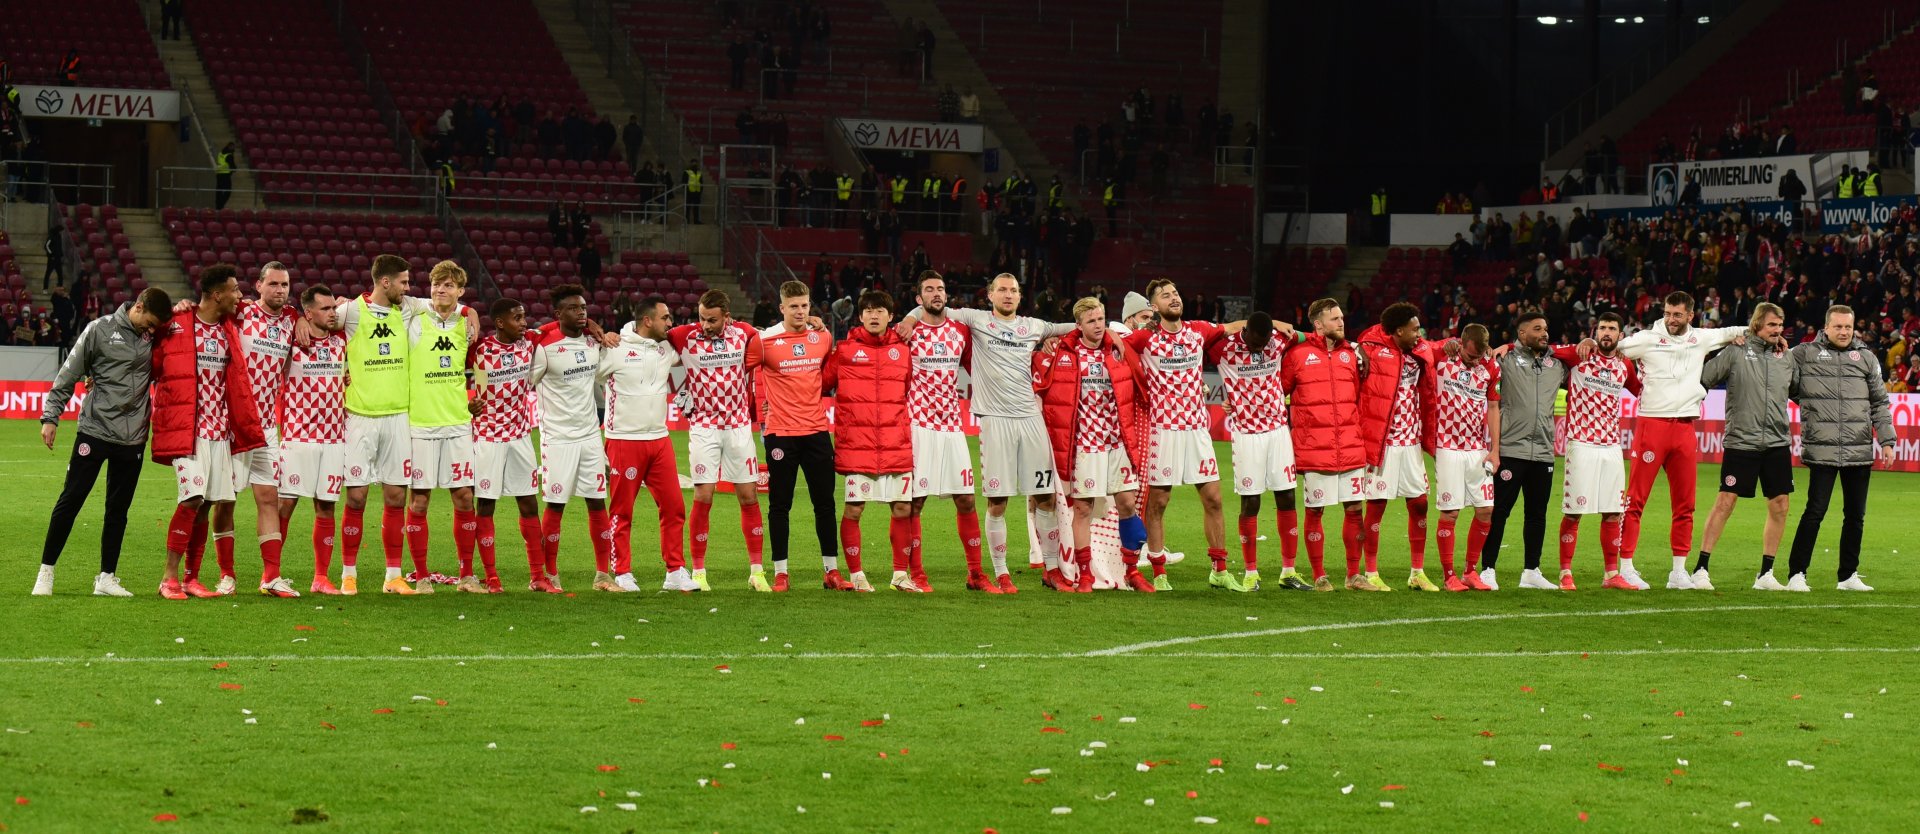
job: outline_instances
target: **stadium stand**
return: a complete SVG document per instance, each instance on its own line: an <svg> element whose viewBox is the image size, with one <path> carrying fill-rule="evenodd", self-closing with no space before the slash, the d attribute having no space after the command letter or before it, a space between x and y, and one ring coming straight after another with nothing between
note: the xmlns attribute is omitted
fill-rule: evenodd
<svg viewBox="0 0 1920 834"><path fill-rule="evenodd" d="M15 84L61 84L60 66L69 49L77 49L81 60L78 86L141 89L168 89L172 88L137 4L132 0L9 0L0 16L0 39Z"/></svg>

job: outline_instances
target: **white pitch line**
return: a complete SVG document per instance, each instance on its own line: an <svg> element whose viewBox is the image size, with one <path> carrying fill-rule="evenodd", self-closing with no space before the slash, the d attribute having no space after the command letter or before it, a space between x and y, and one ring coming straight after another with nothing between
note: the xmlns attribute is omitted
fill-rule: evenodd
<svg viewBox="0 0 1920 834"><path fill-rule="evenodd" d="M1794 605L1788 606L1762 605L1743 605L1609 610L1574 612L1513 612L1315 624L1249 631L1181 637L1130 644L1086 652L1091 656L1113 656L1209 641L1239 639L1328 631L1396 626L1575 617L1618 617L1664 614L1712 613L1761 610L1770 611L1894 608L1915 608L1920 606L1903 604L1860 603L1856 604Z"/></svg>
<svg viewBox="0 0 1920 834"><path fill-rule="evenodd" d="M658 661L732 662L771 660L904 660L937 661L1210 659L1386 660L1535 658L1603 656L1635 657L1639 656L1749 654L1920 654L1920 646L1810 647L1776 647L1592 649L1588 650L1377 652L1167 652L1143 655L1117 655L1082 653L909 653L808 652L798 653L637 653L410 655L294 655L139 657L66 657L0 658L0 665L172 664L217 662L240 663L271 663L294 662L347 663Z"/></svg>

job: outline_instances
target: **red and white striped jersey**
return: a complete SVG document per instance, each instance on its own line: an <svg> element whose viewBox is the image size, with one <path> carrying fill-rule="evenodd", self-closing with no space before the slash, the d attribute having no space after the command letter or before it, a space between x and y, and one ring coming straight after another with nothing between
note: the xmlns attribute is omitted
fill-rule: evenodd
<svg viewBox="0 0 1920 834"><path fill-rule="evenodd" d="M1134 332L1125 339L1127 345L1139 354L1144 371L1149 407L1149 427L1162 430L1203 430L1209 427L1203 376L1203 361L1208 345L1223 332L1217 325L1202 321L1183 321L1179 330L1171 332L1157 325Z"/></svg>
<svg viewBox="0 0 1920 834"><path fill-rule="evenodd" d="M1487 359L1471 362L1461 358L1442 358L1436 367L1437 390L1436 411L1436 448L1460 451L1483 451L1489 448L1487 416L1490 402L1498 402L1498 365Z"/></svg>
<svg viewBox="0 0 1920 834"><path fill-rule="evenodd" d="M751 424L751 368L759 364L758 334L746 323L732 322L718 338L707 337L699 324L683 325L669 331L669 341L681 354L680 363L687 370L683 388L687 391L685 415L691 426L720 429L740 427Z"/></svg>
<svg viewBox="0 0 1920 834"><path fill-rule="evenodd" d="M494 335L488 335L474 345L469 362L471 367L484 374L485 388L479 397L483 411L473 419L474 440L488 442L510 442L528 436L532 425L528 376L533 363L534 343L525 336L511 343L503 343Z"/></svg>
<svg viewBox="0 0 1920 834"><path fill-rule="evenodd" d="M283 394L284 418L281 427L282 441L317 443L344 443L344 402L345 336L339 332L314 340L306 347L292 346L289 352L285 389Z"/></svg>
<svg viewBox="0 0 1920 834"><path fill-rule="evenodd" d="M276 424L275 407L286 369L297 315L292 305L283 306L279 313L269 312L263 304L254 303L243 306L238 315L238 327L245 354L246 368L253 391L256 407L263 429L272 429Z"/></svg>
<svg viewBox="0 0 1920 834"><path fill-rule="evenodd" d="M1250 351L1241 335L1237 333L1218 340L1208 354L1218 368L1230 407L1227 422L1228 430L1237 435L1271 432L1287 426L1288 420L1279 371L1286 347L1285 339L1276 334L1258 355Z"/></svg>
<svg viewBox="0 0 1920 834"><path fill-rule="evenodd" d="M959 432L963 429L959 406L958 372L968 345L970 335L967 326L949 318L943 324L933 325L922 322L916 326L908 342L911 370L908 389L908 409L912 426L943 432Z"/></svg>
<svg viewBox="0 0 1920 834"><path fill-rule="evenodd" d="M1385 444L1389 446L1420 446L1422 442L1422 420L1420 409L1419 375L1422 365L1411 356L1402 356L1393 405L1390 412Z"/></svg>
<svg viewBox="0 0 1920 834"><path fill-rule="evenodd" d="M1103 350L1099 348L1088 349L1075 337L1072 345L1063 349L1071 351L1076 359L1080 388L1076 408L1075 453L1103 452L1120 448L1122 441L1117 402L1112 381L1104 362Z"/></svg>
<svg viewBox="0 0 1920 834"><path fill-rule="evenodd" d="M196 353L196 438L226 442L232 439L231 425L226 396L227 385L225 373L233 354L234 346L228 341L224 327L220 323L208 324L196 316L194 320L194 333Z"/></svg>
<svg viewBox="0 0 1920 834"><path fill-rule="evenodd" d="M1634 374L1633 363L1620 354L1609 357L1595 351L1585 360L1573 364L1567 383L1569 392L1567 410L1566 437L1569 442L1618 447L1621 443L1620 423L1623 395L1627 393Z"/></svg>

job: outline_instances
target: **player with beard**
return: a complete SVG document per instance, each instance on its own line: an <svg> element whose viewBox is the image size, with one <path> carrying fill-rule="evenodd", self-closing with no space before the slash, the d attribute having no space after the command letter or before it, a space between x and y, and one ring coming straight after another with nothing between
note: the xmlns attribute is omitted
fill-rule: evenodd
<svg viewBox="0 0 1920 834"><path fill-rule="evenodd" d="M1765 495L1767 508L1760 569L1752 586L1756 590L1787 590L1773 575L1772 569L1788 515L1790 497L1793 491L1792 450L1788 405L1795 367L1783 334L1784 311L1777 305L1763 301L1754 308L1745 345L1725 349L1708 361L1703 370L1702 384L1710 388L1724 385L1726 392L1726 423L1721 487L1706 524L1692 580L1696 588L1712 588L1708 569L1710 557L1738 500L1754 496L1756 484Z"/></svg>
<svg viewBox="0 0 1920 834"><path fill-rule="evenodd" d="M1560 534L1560 590L1575 590L1572 567L1582 516L1600 514L1601 548L1605 569L1602 587L1633 591L1644 587L1630 561L1621 559L1620 544L1625 479L1620 451L1620 424L1622 396L1640 390L1635 365L1618 352L1623 320L1617 313L1601 313L1584 359L1576 347L1555 347L1554 356L1569 367L1565 466ZM1522 587L1536 587L1528 583L1536 578L1523 575Z"/></svg>
<svg viewBox="0 0 1920 834"><path fill-rule="evenodd" d="M1315 592L1331 592L1336 589L1325 573L1323 517L1325 507L1337 505L1343 508L1342 536L1351 590L1374 592L1379 590L1358 575L1364 546L1361 539L1366 453L1358 430L1362 384L1361 357L1353 344L1345 339L1344 313L1334 299L1324 298L1313 302L1306 310L1314 331L1285 352L1281 367L1281 384L1289 396L1297 473L1302 473L1302 491L1307 510L1305 545L1313 572Z"/></svg>
<svg viewBox="0 0 1920 834"><path fill-rule="evenodd" d="M1240 583L1249 590L1258 590L1261 581L1258 569L1258 519L1264 492L1273 492L1277 510L1277 530L1282 557L1281 586L1290 590L1311 590L1313 586L1299 577L1295 568L1298 538L1294 449L1280 375L1288 340L1274 338L1273 322L1267 313L1255 312L1241 332L1216 342L1209 351L1209 359L1217 366L1227 394L1227 427L1232 434L1234 489L1240 499L1239 530L1245 574Z"/></svg>
<svg viewBox="0 0 1920 834"><path fill-rule="evenodd" d="M959 409L958 371L966 363L970 340L969 328L947 316L947 294L943 276L929 269L921 274L916 285L921 319L907 343L912 366L907 399L914 457L912 492L913 541L922 542L921 514L929 497L950 496L954 503L958 532L968 567L967 589L993 594L1016 592L1001 552L995 559L992 577L983 570L981 525L977 510L972 460ZM931 589L923 575L914 578L924 591Z"/></svg>
<svg viewBox="0 0 1920 834"><path fill-rule="evenodd" d="M278 512L279 455L281 442L278 420L278 407L299 312L289 305L290 283L289 272L283 263L274 260L262 266L255 284L258 301L242 306L236 317L246 366L267 446L244 455L238 464L247 467L250 490L256 506L256 529L263 566L263 581L269 582L280 575L280 559L285 536ZM231 583L233 565L222 563L222 586Z"/></svg>
<svg viewBox="0 0 1920 834"><path fill-rule="evenodd" d="M291 345L281 397L284 410L277 470L280 479L277 486L279 527L284 530L302 497L314 502L314 519L311 539L316 568L309 592L325 595L358 593L349 573L343 577L342 587L335 587L329 578L335 540L335 509L345 485L344 376L346 343L336 311L340 301L326 286L308 286L301 295L301 307L307 328L313 334L306 344Z"/></svg>

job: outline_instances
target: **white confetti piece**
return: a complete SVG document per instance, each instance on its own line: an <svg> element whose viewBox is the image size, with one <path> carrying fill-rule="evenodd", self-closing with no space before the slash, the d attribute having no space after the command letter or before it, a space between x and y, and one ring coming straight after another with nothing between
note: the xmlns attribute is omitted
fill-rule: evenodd
<svg viewBox="0 0 1920 834"><path fill-rule="evenodd" d="M1090 757L1096 754L1093 750L1084 748L1079 751L1079 755L1083 757Z"/></svg>
<svg viewBox="0 0 1920 834"><path fill-rule="evenodd" d="M1290 725L1291 718L1283 718L1282 723L1284 725Z"/></svg>
<svg viewBox="0 0 1920 834"><path fill-rule="evenodd" d="M1786 766L1791 767L1801 767L1804 763L1799 760L1795 759L1793 760L1789 760L1786 762Z"/></svg>
<svg viewBox="0 0 1920 834"><path fill-rule="evenodd" d="M580 808L580 813L583 814L598 813L598 808L594 806L584 806Z"/></svg>
<svg viewBox="0 0 1920 834"><path fill-rule="evenodd" d="M1143 762L1136 764L1136 770L1139 772L1149 772L1153 767Z"/></svg>
<svg viewBox="0 0 1920 834"><path fill-rule="evenodd" d="M759 640L759 642L764 643L769 642L770 638L769 636L762 636Z"/></svg>
<svg viewBox="0 0 1920 834"><path fill-rule="evenodd" d="M1226 769L1219 767L1209 767L1206 771L1207 774L1224 773Z"/></svg>
<svg viewBox="0 0 1920 834"><path fill-rule="evenodd" d="M589 646L596 648L600 647L600 643L597 641L592 641Z"/></svg>
<svg viewBox="0 0 1920 834"><path fill-rule="evenodd" d="M1815 766L1811 764L1806 764L1802 766L1803 771L1811 771L1815 769Z"/></svg>
<svg viewBox="0 0 1920 834"><path fill-rule="evenodd" d="M735 769L736 766L735 763L730 762L723 764L723 769Z"/></svg>
<svg viewBox="0 0 1920 834"><path fill-rule="evenodd" d="M977 644L976 647L978 649L984 649L993 647L994 644Z"/></svg>
<svg viewBox="0 0 1920 834"><path fill-rule="evenodd" d="M115 652L108 652L104 655L109 658L117 656ZM1881 691L1884 693L1884 690Z"/></svg>
<svg viewBox="0 0 1920 834"><path fill-rule="evenodd" d="M1734 704L1729 700L1723 700L1722 704L1724 708L1725 707L1730 707Z"/></svg>
<svg viewBox="0 0 1920 834"><path fill-rule="evenodd" d="M1042 776L1049 775L1053 772L1048 768L1038 768L1030 771L1030 775L1035 776Z"/></svg>
<svg viewBox="0 0 1920 834"><path fill-rule="evenodd" d="M1878 690L1878 694L1882 694L1883 695L1887 693L1887 689L1883 687Z"/></svg>
<svg viewBox="0 0 1920 834"><path fill-rule="evenodd" d="M832 778L832 774L829 772L822 772L821 777L825 780L829 780Z"/></svg>
<svg viewBox="0 0 1920 834"><path fill-rule="evenodd" d="M184 637L177 637L173 639L176 644L184 644L186 641Z"/></svg>
<svg viewBox="0 0 1920 834"><path fill-rule="evenodd" d="M626 793L627 796L631 798L638 798L643 796L642 792L630 790L629 789Z"/></svg>
<svg viewBox="0 0 1920 834"><path fill-rule="evenodd" d="M486 749L492 750L497 749L497 743L493 742L489 742L486 746Z"/></svg>
<svg viewBox="0 0 1920 834"><path fill-rule="evenodd" d="M1584 714L1583 712L1582 717L1585 720L1592 720L1592 716L1589 714Z"/></svg>
<svg viewBox="0 0 1920 834"><path fill-rule="evenodd" d="M1670 740L1676 737L1670 734L1668 735L1663 735L1661 740Z"/></svg>
<svg viewBox="0 0 1920 834"><path fill-rule="evenodd" d="M1483 760L1482 764L1487 767L1493 767L1497 764L1495 760L1491 759L1486 759L1488 760Z"/></svg>
<svg viewBox="0 0 1920 834"><path fill-rule="evenodd" d="M1391 801L1380 801L1378 806L1384 809L1392 809L1395 807L1395 803Z"/></svg>
<svg viewBox="0 0 1920 834"><path fill-rule="evenodd" d="M1277 765L1276 768L1277 771L1285 771L1289 769L1289 766L1283 763Z"/></svg>
<svg viewBox="0 0 1920 834"><path fill-rule="evenodd" d="M783 643L783 647L789 649L794 648L793 644L789 642L790 643Z"/></svg>
<svg viewBox="0 0 1920 834"><path fill-rule="evenodd" d="M1118 723L1136 723L1137 718L1132 716L1124 716L1118 719Z"/></svg>
<svg viewBox="0 0 1920 834"><path fill-rule="evenodd" d="M153 701L155 705L162 705L163 701L157 698Z"/></svg>
<svg viewBox="0 0 1920 834"><path fill-rule="evenodd" d="M294 638L289 642L296 643L308 642L308 638L302 637L298 638Z"/></svg>
<svg viewBox="0 0 1920 834"><path fill-rule="evenodd" d="M1256 763L1254 766L1256 770L1272 770L1274 766L1269 763Z"/></svg>
<svg viewBox="0 0 1920 834"><path fill-rule="evenodd" d="M1541 744L1538 749L1542 752L1550 752L1553 748L1551 744Z"/></svg>
<svg viewBox="0 0 1920 834"><path fill-rule="evenodd" d="M1736 828L1741 827L1741 823L1737 821L1731 823L1731 827Z"/></svg>
<svg viewBox="0 0 1920 834"><path fill-rule="evenodd" d="M717 607L713 607L715 608L710 608L709 613L717 613L718 609Z"/></svg>
<svg viewBox="0 0 1920 834"><path fill-rule="evenodd" d="M725 667L717 669L718 673L723 674L731 674L732 670L730 668Z"/></svg>
<svg viewBox="0 0 1920 834"><path fill-rule="evenodd" d="M638 623L645 624L649 624L650 622L647 618L639 618L635 620Z"/></svg>
<svg viewBox="0 0 1920 834"><path fill-rule="evenodd" d="M411 700L415 702L420 702L431 701L430 697L423 695L416 695L411 697Z"/></svg>
<svg viewBox="0 0 1920 834"><path fill-rule="evenodd" d="M1197 816L1192 820L1197 824L1213 825L1218 823L1218 819L1206 816Z"/></svg>
<svg viewBox="0 0 1920 834"><path fill-rule="evenodd" d="M1733 806L1737 809L1745 809L1750 807L1754 804L1750 801L1740 801Z"/></svg>
<svg viewBox="0 0 1920 834"><path fill-rule="evenodd" d="M1267 711L1271 708L1265 705L1257 705L1255 710L1262 711Z"/></svg>
<svg viewBox="0 0 1920 834"><path fill-rule="evenodd" d="M467 617L463 614L457 617L458 620L464 621Z"/></svg>
<svg viewBox="0 0 1920 834"><path fill-rule="evenodd" d="M1737 678L1743 680L1749 680L1748 676L1743 673L1738 675L1737 674Z"/></svg>
<svg viewBox="0 0 1920 834"><path fill-rule="evenodd" d="M1155 805L1155 800L1152 798L1147 798L1142 802L1146 806L1151 807Z"/></svg>
<svg viewBox="0 0 1920 834"><path fill-rule="evenodd" d="M1682 758L1677 758L1676 763L1681 766L1689 766L1690 763L1689 760Z"/></svg>
<svg viewBox="0 0 1920 834"><path fill-rule="evenodd" d="M800 717L795 720L794 725L803 725L807 722L804 717Z"/></svg>
<svg viewBox="0 0 1920 834"><path fill-rule="evenodd" d="M401 652L411 652L414 650L410 647L406 646L401 646L400 649Z"/></svg>
<svg viewBox="0 0 1920 834"><path fill-rule="evenodd" d="M257 724L257 718L249 717L244 719L244 723L249 725L253 725Z"/></svg>
<svg viewBox="0 0 1920 834"><path fill-rule="evenodd" d="M884 713L883 711L882 718L884 720L891 720L891 716L890 713Z"/></svg>
<svg viewBox="0 0 1920 834"><path fill-rule="evenodd" d="M803 814L807 813L807 812L804 806L796 806L796 813Z"/></svg>
<svg viewBox="0 0 1920 834"><path fill-rule="evenodd" d="M1051 813L1055 815L1068 815L1072 813L1072 809L1070 807L1062 806L1052 808Z"/></svg>
<svg viewBox="0 0 1920 834"><path fill-rule="evenodd" d="M1260 617L1254 616L1245 616L1246 621L1258 621Z"/></svg>
<svg viewBox="0 0 1920 834"><path fill-rule="evenodd" d="M1086 746L1089 748L1099 749L1103 749L1108 746L1106 742L1096 740L1088 742Z"/></svg>
<svg viewBox="0 0 1920 834"><path fill-rule="evenodd" d="M698 786L703 788L709 785L709 779L702 778L697 780Z"/></svg>
<svg viewBox="0 0 1920 834"><path fill-rule="evenodd" d="M241 709L240 712L244 715L253 715L252 711L249 709Z"/></svg>
<svg viewBox="0 0 1920 834"><path fill-rule="evenodd" d="M617 641L623 641L627 638L622 634L617 634L612 638Z"/></svg>
<svg viewBox="0 0 1920 834"><path fill-rule="evenodd" d="M1311 692L1325 692L1324 687L1316 685L1309 688Z"/></svg>
<svg viewBox="0 0 1920 834"><path fill-rule="evenodd" d="M614 807L624 811L637 811L637 803L616 803Z"/></svg>
<svg viewBox="0 0 1920 834"><path fill-rule="evenodd" d="M515 626L509 626L508 630L510 631L510 632L515 630Z"/></svg>
<svg viewBox="0 0 1920 834"><path fill-rule="evenodd" d="M1843 713L1843 719L1853 719L1855 714L1851 712Z"/></svg>
<svg viewBox="0 0 1920 834"><path fill-rule="evenodd" d="M1769 813L1763 814L1763 822L1777 823L1781 821L1779 818Z"/></svg>
<svg viewBox="0 0 1920 834"><path fill-rule="evenodd" d="M1104 795L1096 795L1094 799L1101 801L1111 800L1117 796L1117 791L1111 791Z"/></svg>
<svg viewBox="0 0 1920 834"><path fill-rule="evenodd" d="M1355 787L1352 783L1340 788L1340 792L1344 795L1351 794Z"/></svg>

